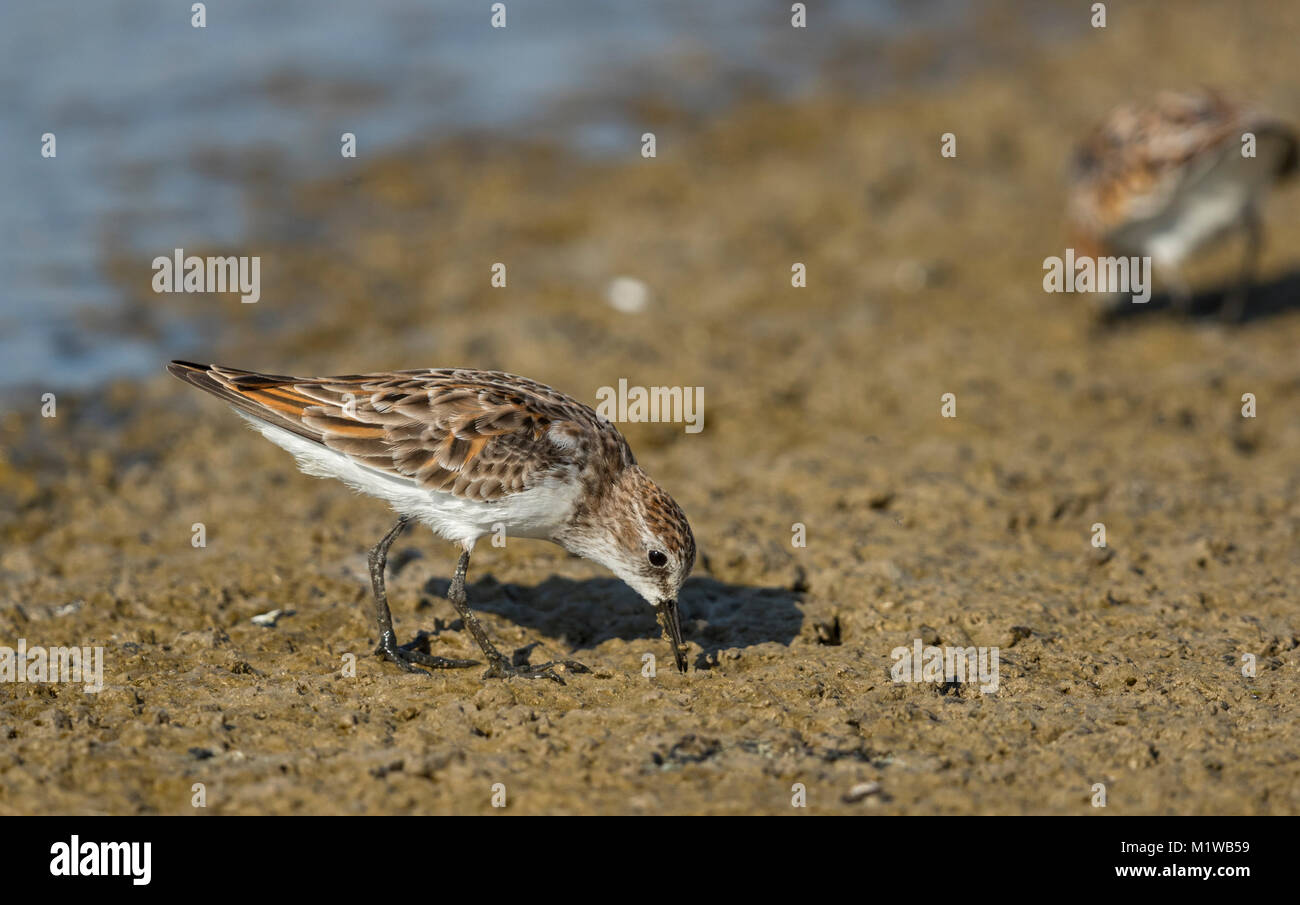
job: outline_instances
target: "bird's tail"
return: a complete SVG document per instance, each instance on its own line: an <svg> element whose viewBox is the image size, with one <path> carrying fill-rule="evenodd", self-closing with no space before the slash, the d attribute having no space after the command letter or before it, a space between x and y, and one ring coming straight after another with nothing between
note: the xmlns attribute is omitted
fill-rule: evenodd
<svg viewBox="0 0 1300 905"><path fill-rule="evenodd" d="M174 376L217 397L255 418L318 443L322 442L321 434L301 422L302 411L317 402L294 389L292 384L299 379L285 376L272 375L215 365L173 360L167 364L167 370Z"/></svg>

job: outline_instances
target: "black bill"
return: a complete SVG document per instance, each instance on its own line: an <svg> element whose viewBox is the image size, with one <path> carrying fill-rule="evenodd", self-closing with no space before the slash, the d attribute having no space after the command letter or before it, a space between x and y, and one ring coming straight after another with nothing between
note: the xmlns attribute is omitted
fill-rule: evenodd
<svg viewBox="0 0 1300 905"><path fill-rule="evenodd" d="M685 647L680 624L678 605L676 599L662 602L656 606L657 619L662 630L664 639L672 646L675 662L679 672L683 673L687 672L687 662L685 652Z"/></svg>

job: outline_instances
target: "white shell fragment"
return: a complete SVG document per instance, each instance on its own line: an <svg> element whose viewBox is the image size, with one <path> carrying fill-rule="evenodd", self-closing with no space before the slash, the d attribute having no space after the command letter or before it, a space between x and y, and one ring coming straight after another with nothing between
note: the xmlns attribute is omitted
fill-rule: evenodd
<svg viewBox="0 0 1300 905"><path fill-rule="evenodd" d="M630 314L643 312L650 305L651 291L647 284L641 280L628 276L619 276L610 281L606 289L606 296L608 304L617 311Z"/></svg>
<svg viewBox="0 0 1300 905"><path fill-rule="evenodd" d="M255 624L265 627L274 627L282 616L292 615L294 611L288 610L275 609L265 613L253 616L250 620Z"/></svg>

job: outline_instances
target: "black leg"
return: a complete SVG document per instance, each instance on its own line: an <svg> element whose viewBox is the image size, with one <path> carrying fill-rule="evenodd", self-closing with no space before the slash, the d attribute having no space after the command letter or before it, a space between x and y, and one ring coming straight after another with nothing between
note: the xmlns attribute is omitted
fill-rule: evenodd
<svg viewBox="0 0 1300 905"><path fill-rule="evenodd" d="M1242 224L1245 235L1245 244L1242 263L1236 286L1228 292L1220 310L1220 317L1227 322L1239 322L1244 316L1246 304L1263 243L1263 232L1262 221L1253 206L1244 211Z"/></svg>
<svg viewBox="0 0 1300 905"><path fill-rule="evenodd" d="M484 674L484 678L508 678L514 676L526 678L548 678L565 685L563 678L553 668L562 665L577 673L591 672L585 665L573 660L551 661L534 667L527 664L526 656L522 663L511 662L494 646L480 622L467 605L465 582L470 556L467 550L462 552L448 592L448 598L460 615L465 626L482 650L489 664L489 668Z"/></svg>
<svg viewBox="0 0 1300 905"><path fill-rule="evenodd" d="M1109 292L1098 295L1092 303L1092 309L1096 321L1103 323L1109 323L1123 316L1128 313L1128 306L1132 304L1130 297L1117 292Z"/></svg>
<svg viewBox="0 0 1300 905"><path fill-rule="evenodd" d="M398 647L386 595L384 575L388 550L410 521L408 517L403 516L381 541L369 551L368 560L374 595L376 616L380 633L380 640L375 650L376 654L383 656L407 672L425 672L416 665L434 668L461 668L478 665L478 661L449 659L430 655L427 649L427 637L422 631L414 642Z"/></svg>
<svg viewBox="0 0 1300 905"><path fill-rule="evenodd" d="M1164 274L1165 279L1169 286L1169 293L1173 307L1178 314L1183 317L1189 317L1194 313L1192 308L1194 297L1192 290L1185 278L1180 267L1173 265L1167 265Z"/></svg>

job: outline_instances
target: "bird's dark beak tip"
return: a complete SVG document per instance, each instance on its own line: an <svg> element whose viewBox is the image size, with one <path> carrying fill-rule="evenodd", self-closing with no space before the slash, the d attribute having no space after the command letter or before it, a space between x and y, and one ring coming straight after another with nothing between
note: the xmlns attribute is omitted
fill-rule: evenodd
<svg viewBox="0 0 1300 905"><path fill-rule="evenodd" d="M684 641L681 633L680 622L676 600L666 600L657 605L657 614L665 638L672 648L676 667L680 673L685 674L688 666L685 652L683 651Z"/></svg>

